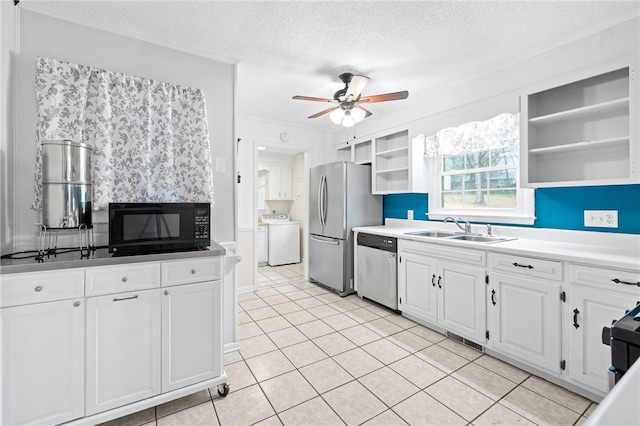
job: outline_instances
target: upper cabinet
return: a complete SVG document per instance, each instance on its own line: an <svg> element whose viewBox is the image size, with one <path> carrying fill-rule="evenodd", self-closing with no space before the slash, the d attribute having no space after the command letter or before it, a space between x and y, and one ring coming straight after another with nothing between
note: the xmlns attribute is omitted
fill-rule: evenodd
<svg viewBox="0 0 640 426"><path fill-rule="evenodd" d="M270 164L266 166L267 174L267 183L266 200L293 200L293 166L289 165L282 165Z"/></svg>
<svg viewBox="0 0 640 426"><path fill-rule="evenodd" d="M372 164L372 145L373 143L371 139L352 142L346 142L339 145L336 150L336 161L350 161L359 164Z"/></svg>
<svg viewBox="0 0 640 426"><path fill-rule="evenodd" d="M416 192L426 192L426 185L424 173L424 141L421 137L410 139L409 130L388 131L373 138L358 140L338 145L336 149L336 161L350 161L360 164L372 164L372 194L386 194Z"/></svg>
<svg viewBox="0 0 640 426"><path fill-rule="evenodd" d="M420 137L410 139L409 130L400 130L393 133L376 137L373 142L374 151L372 167L372 190L374 194L385 194L415 192L426 192L426 182L424 160L424 138Z"/></svg>
<svg viewBox="0 0 640 426"><path fill-rule="evenodd" d="M634 54L563 76L538 86L522 97L521 134L521 184L526 187L578 186L635 183L640 182L638 166L640 158L639 142L638 73L638 55Z"/></svg>

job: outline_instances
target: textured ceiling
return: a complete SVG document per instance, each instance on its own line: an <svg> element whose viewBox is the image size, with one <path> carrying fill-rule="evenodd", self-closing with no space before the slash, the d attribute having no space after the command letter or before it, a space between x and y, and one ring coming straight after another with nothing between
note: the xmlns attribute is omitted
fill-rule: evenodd
<svg viewBox="0 0 640 426"><path fill-rule="evenodd" d="M240 117L279 121L333 131L337 129L326 116L311 120L306 117L325 108L327 104L290 100L293 95L328 97L343 86L336 76L342 71L352 69L360 70L371 79L363 94L372 95L403 90L409 90L409 100L369 105L375 117L404 105L441 87L485 73L533 55L605 26L640 14L640 1L274 1L46 1L22 0L19 6L33 10L165 45L238 61L238 112Z"/></svg>

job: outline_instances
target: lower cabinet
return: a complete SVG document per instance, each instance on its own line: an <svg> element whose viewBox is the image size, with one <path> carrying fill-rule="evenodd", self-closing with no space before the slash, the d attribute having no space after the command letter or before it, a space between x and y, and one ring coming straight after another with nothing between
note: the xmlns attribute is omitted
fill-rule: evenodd
<svg viewBox="0 0 640 426"><path fill-rule="evenodd" d="M529 364L556 374L560 374L561 350L561 301L560 297L562 289L560 284L527 278L521 276L496 273L490 273L490 284L488 298L488 326L490 333L487 345L496 350L514 357Z"/></svg>
<svg viewBox="0 0 640 426"><path fill-rule="evenodd" d="M87 298L87 307L86 412L87 416L159 394L161 390L161 317L160 288L132 293L125 293Z"/></svg>
<svg viewBox="0 0 640 426"><path fill-rule="evenodd" d="M479 343L485 342L486 320L485 281L486 271L484 267L486 256L485 252L418 242L399 240L398 245L398 281L399 309L419 319L436 324L456 334ZM460 262L453 262L439 257L460 260Z"/></svg>
<svg viewBox="0 0 640 426"><path fill-rule="evenodd" d="M209 282L171 287L163 289L162 302L162 392L166 392L219 376L221 372L221 337L220 323L217 319L215 308L221 305L219 289L221 282Z"/></svg>
<svg viewBox="0 0 640 426"><path fill-rule="evenodd" d="M59 424L82 417L84 413L83 395L84 385L84 299L82 298L4 308L0 310L2 345L2 418L0 423L4 425L22 424L37 425Z"/></svg>
<svg viewBox="0 0 640 426"><path fill-rule="evenodd" d="M399 256L398 280L399 310L424 320L435 323L437 322L438 294L436 283L437 278L436 269L436 260L430 257L408 251L400 251Z"/></svg>
<svg viewBox="0 0 640 426"><path fill-rule="evenodd" d="M640 301L640 287L622 284L626 282L636 283L640 282L640 273L636 272L611 270L580 265L570 265L570 291L568 316L565 321L569 342L568 369L570 378L603 394L609 391L608 368L611 364L611 348L602 343L602 328L611 326L612 322L619 319Z"/></svg>
<svg viewBox="0 0 640 426"><path fill-rule="evenodd" d="M437 282L438 288L438 323L448 330L479 343L485 342L486 324L486 286L485 281L486 269L447 261L439 261Z"/></svg>

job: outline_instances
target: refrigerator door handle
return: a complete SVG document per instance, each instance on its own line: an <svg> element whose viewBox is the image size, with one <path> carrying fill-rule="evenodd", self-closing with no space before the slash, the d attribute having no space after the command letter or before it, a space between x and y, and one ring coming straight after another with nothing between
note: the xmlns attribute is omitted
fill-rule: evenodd
<svg viewBox="0 0 640 426"><path fill-rule="evenodd" d="M340 245L340 240L331 240L321 239L311 235L310 238L315 241L326 244L336 245Z"/></svg>
<svg viewBox="0 0 640 426"><path fill-rule="evenodd" d="M323 196L322 208L323 226L326 226L327 212L328 198L327 183L327 179L326 174L323 174L323 180L322 182L323 188L322 192Z"/></svg>
<svg viewBox="0 0 640 426"><path fill-rule="evenodd" d="M318 184L318 218L320 221L320 225L324 227L324 222L323 220L322 213L324 209L322 205L322 200L323 202L324 198L322 195L322 192L324 188L323 181L324 183L324 172L320 177L320 181Z"/></svg>

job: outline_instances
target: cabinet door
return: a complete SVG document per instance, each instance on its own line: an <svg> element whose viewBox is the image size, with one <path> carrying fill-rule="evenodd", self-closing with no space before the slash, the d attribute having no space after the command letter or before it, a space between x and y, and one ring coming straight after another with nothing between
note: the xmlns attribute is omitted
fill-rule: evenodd
<svg viewBox="0 0 640 426"><path fill-rule="evenodd" d="M571 323L569 327L569 361L568 366L570 378L585 384L604 393L608 392L608 369L611 364L611 351L609 346L603 344L601 338L602 328L611 326L613 320L619 319L624 315L626 310L630 309L636 304L636 300L629 296L620 295L612 292L593 290L574 285L570 285L570 313Z"/></svg>
<svg viewBox="0 0 640 426"><path fill-rule="evenodd" d="M399 256L400 259L398 271L398 292L399 300L398 306L399 310L433 323L437 322L437 284L436 261L432 258L411 253L405 253L401 252Z"/></svg>
<svg viewBox="0 0 640 426"><path fill-rule="evenodd" d="M281 166L281 198L287 200L293 200L293 168L290 166Z"/></svg>
<svg viewBox="0 0 640 426"><path fill-rule="evenodd" d="M488 316L490 336L488 344L496 350L518 358L528 363L558 374L560 370L561 348L561 305L560 296L561 288L560 284L496 273L490 275L491 285L488 301Z"/></svg>
<svg viewBox="0 0 640 426"><path fill-rule="evenodd" d="M74 299L1 309L0 312L2 347L2 424L58 424L84 416L84 308L82 299Z"/></svg>
<svg viewBox="0 0 640 426"><path fill-rule="evenodd" d="M90 415L150 397L160 393L161 308L160 289L87 298L87 369L86 414Z"/></svg>
<svg viewBox="0 0 640 426"><path fill-rule="evenodd" d="M266 200L276 200L281 199L281 189L282 171L280 166L272 165L268 165L268 174L267 195Z"/></svg>
<svg viewBox="0 0 640 426"><path fill-rule="evenodd" d="M437 282L438 288L438 323L448 330L478 343L485 342L486 323L485 278L486 274L484 269L466 266L460 263L439 262Z"/></svg>
<svg viewBox="0 0 640 426"><path fill-rule="evenodd" d="M163 291L162 302L162 392L166 392L219 376L222 371L221 355L222 351L221 281L208 282L167 288Z"/></svg>

